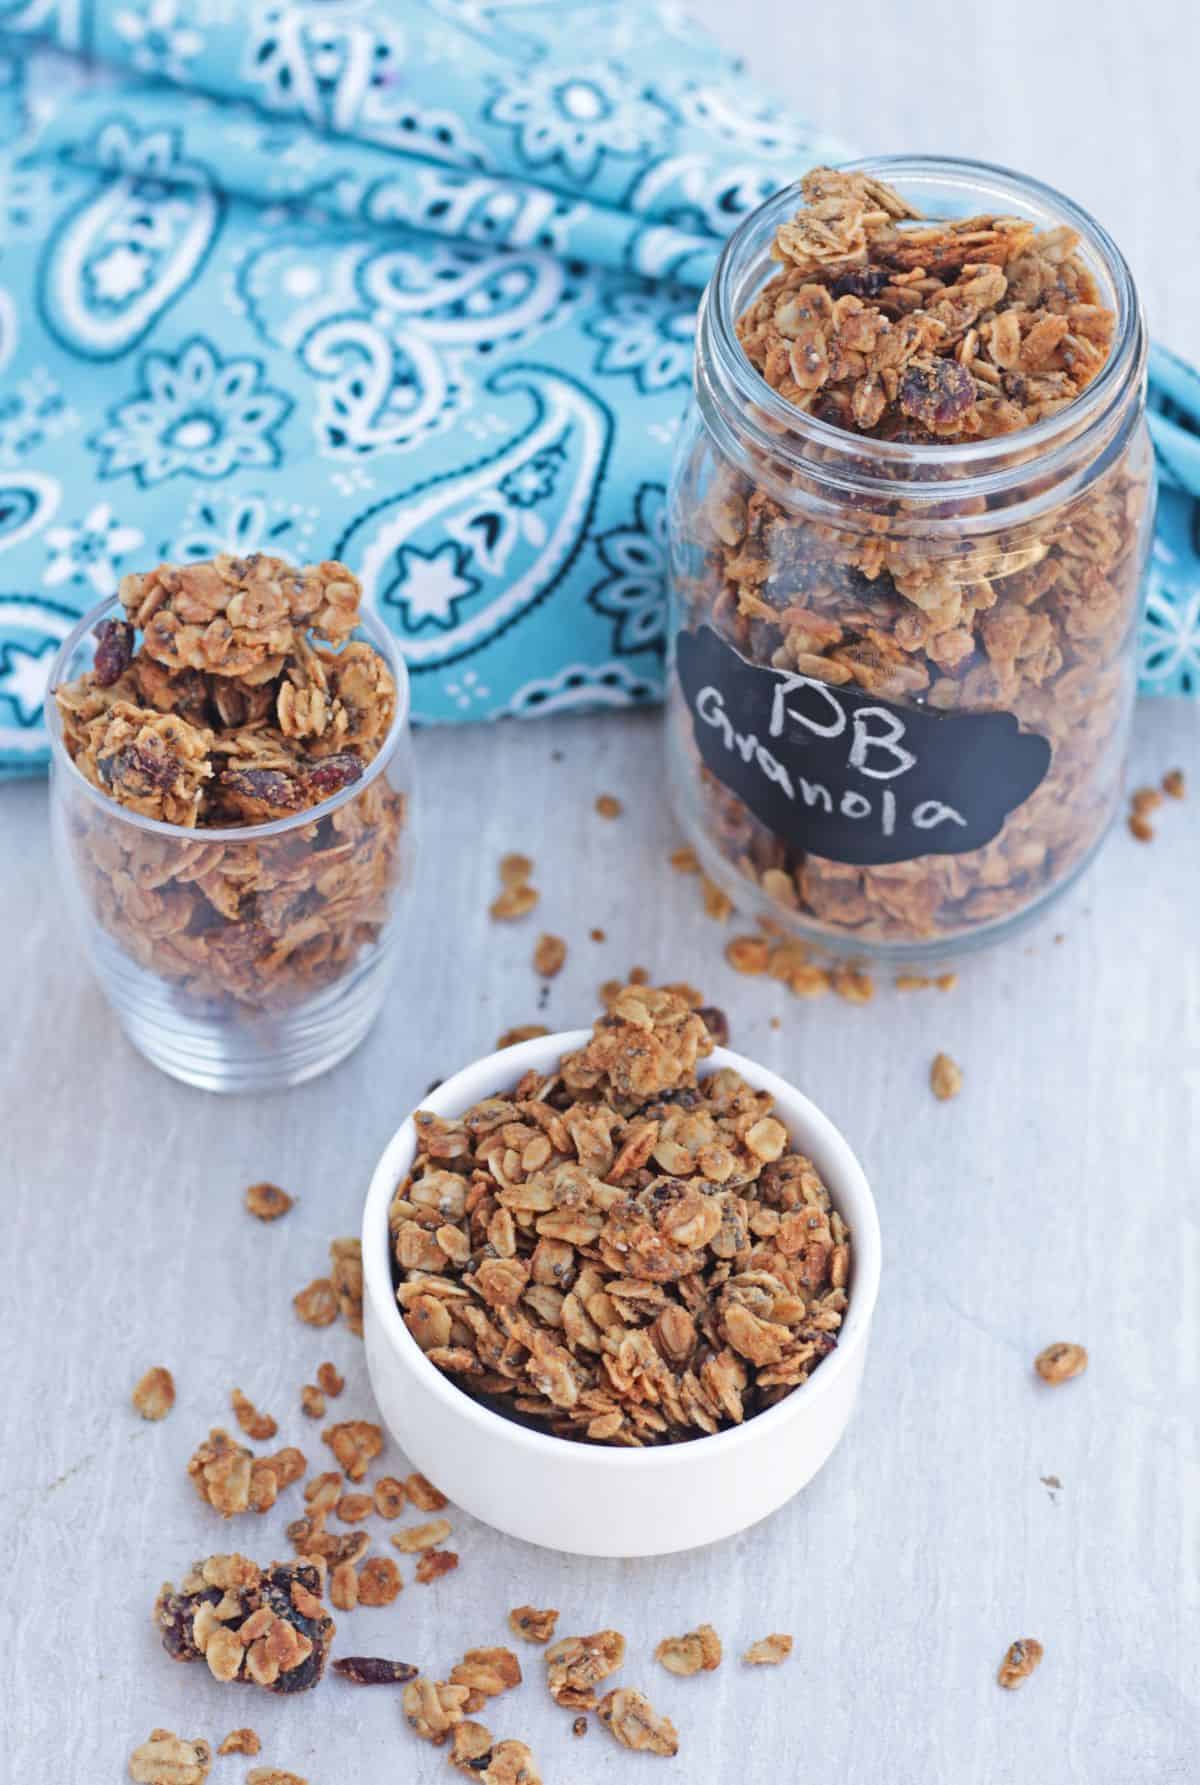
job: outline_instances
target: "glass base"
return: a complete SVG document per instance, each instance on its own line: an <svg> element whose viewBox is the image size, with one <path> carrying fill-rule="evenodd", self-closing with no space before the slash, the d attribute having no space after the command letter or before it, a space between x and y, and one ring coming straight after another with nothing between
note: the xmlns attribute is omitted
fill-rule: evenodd
<svg viewBox="0 0 1200 1785"><path fill-rule="evenodd" d="M193 1087L217 1093L265 1092L293 1086L315 1078L343 1061L362 1042L382 1007L392 966L388 953L377 949L360 959L345 977L289 1010L267 1014L239 1004L198 1006L175 988L136 966L106 941L93 949L99 978L127 1037L143 1056L166 1074Z"/></svg>

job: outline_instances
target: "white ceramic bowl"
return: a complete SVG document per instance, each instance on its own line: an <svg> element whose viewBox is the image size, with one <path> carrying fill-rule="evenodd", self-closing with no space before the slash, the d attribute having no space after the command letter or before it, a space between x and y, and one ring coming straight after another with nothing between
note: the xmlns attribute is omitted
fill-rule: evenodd
<svg viewBox="0 0 1200 1785"><path fill-rule="evenodd" d="M366 1361L381 1415L406 1454L452 1501L496 1529L536 1544L575 1554L634 1557L687 1549L730 1536L777 1510L816 1474L843 1435L858 1393L879 1283L881 1246L876 1208L862 1168L841 1133L812 1103L775 1074L727 1049L718 1048L701 1067L702 1075L730 1066L756 1088L769 1091L797 1149L812 1158L852 1234L849 1304L837 1347L801 1387L740 1427L681 1443L636 1449L581 1443L534 1431L475 1402L427 1360L403 1323L394 1295L389 1252L388 1209L394 1190L412 1165L417 1140L411 1116L401 1125L379 1161L368 1192L363 1225ZM562 1054L586 1043L590 1030L540 1037L483 1058L441 1084L420 1106L447 1117L459 1115L483 1097L508 1092L528 1068L549 1072Z"/></svg>

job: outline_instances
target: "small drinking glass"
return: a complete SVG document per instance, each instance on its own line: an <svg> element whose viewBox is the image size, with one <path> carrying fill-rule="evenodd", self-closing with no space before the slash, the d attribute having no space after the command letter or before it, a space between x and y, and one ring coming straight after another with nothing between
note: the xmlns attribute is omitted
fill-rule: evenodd
<svg viewBox="0 0 1200 1785"><path fill-rule="evenodd" d="M45 709L51 742L51 812L56 855L73 912L98 978L127 1036L146 1058L176 1079L213 1092L264 1091L311 1080L343 1060L365 1036L382 1006L397 953L402 897L412 867L412 760L407 669L391 637L376 619L364 616L356 633L385 659L396 685L396 708L386 739L359 779L319 804L267 824L191 829L138 815L112 800L85 778L66 752L61 715L51 692ZM122 613L115 599L88 613L65 640L51 668L50 690L76 679L93 665L96 624Z"/></svg>

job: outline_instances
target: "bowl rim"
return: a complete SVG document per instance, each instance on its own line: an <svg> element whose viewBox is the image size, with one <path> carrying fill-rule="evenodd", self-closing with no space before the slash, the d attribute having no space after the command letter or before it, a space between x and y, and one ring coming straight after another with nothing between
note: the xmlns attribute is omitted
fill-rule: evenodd
<svg viewBox="0 0 1200 1785"><path fill-rule="evenodd" d="M877 1209L865 1172L849 1143L829 1117L788 1081L740 1053L718 1046L700 1065L701 1078L727 1067L740 1072L755 1089L769 1090L788 1113L777 1112L790 1131L803 1126L819 1149L836 1160L835 1170L821 1169L836 1208L843 1210L846 1195L859 1206L854 1220L847 1219L853 1235L851 1289L846 1317L836 1348L810 1377L777 1403L738 1426L677 1443L631 1447L587 1443L533 1430L479 1403L430 1362L402 1321L392 1282L389 1212L392 1193L416 1152L415 1113L423 1109L445 1116L458 1115L483 1096L504 1094L530 1068L545 1072L565 1052L584 1046L593 1031L580 1028L536 1038L479 1058L443 1081L399 1124L378 1160L367 1192L361 1229L364 1279L368 1299L391 1355L455 1415L493 1437L551 1460L584 1460L604 1468L645 1469L677 1467L705 1456L766 1439L787 1420L796 1419L833 1389L866 1345L879 1290L882 1244ZM485 1078L497 1089L463 1092L458 1087L467 1079Z"/></svg>

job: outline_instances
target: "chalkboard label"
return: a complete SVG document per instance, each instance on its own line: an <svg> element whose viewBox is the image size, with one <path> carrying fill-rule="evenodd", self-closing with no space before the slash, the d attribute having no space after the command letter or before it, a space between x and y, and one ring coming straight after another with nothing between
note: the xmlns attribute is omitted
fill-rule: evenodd
<svg viewBox="0 0 1200 1785"><path fill-rule="evenodd" d="M677 635L678 675L691 712L696 742L705 764L770 830L791 846L841 863L872 866L976 849L994 840L1009 813L1029 798L1047 773L1051 746L1043 736L1023 731L1012 713L942 713L929 708L887 702L851 686L833 686L802 674L750 664L708 625Z"/></svg>

